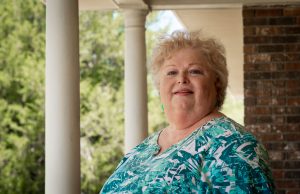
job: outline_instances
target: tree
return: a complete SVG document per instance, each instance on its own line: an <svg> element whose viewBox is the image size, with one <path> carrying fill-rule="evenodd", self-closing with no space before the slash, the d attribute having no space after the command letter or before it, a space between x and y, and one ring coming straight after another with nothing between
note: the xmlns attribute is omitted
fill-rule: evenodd
<svg viewBox="0 0 300 194"><path fill-rule="evenodd" d="M45 30L45 7L39 0L27 1L16 1L2 0L0 7L1 16L0 19L0 89L0 154L0 193L43 193L44 187L44 75L45 38L44 34Z"/></svg>
<svg viewBox="0 0 300 194"><path fill-rule="evenodd" d="M124 110L123 99L123 74L124 70L123 63L123 49L124 31L122 15L117 12L100 12L90 11L80 13L80 48L81 96L81 181L82 193L98 193L105 181L115 168L123 155L123 125L124 119L123 114Z"/></svg>
<svg viewBox="0 0 300 194"><path fill-rule="evenodd" d="M124 20L123 15L118 12L93 12L89 11L80 13L80 42L81 48L80 50L81 72L81 155L82 193L97 193L107 179L115 169L123 156L124 126L124 95L123 91L124 69ZM149 109L153 114L148 118L152 121L149 126L151 132L160 128L163 124L164 119L158 98L153 91L153 87L149 75ZM147 49L149 54L153 47L154 38L159 32L147 30ZM153 13L148 16L148 21L147 26L151 25L157 21L158 13Z"/></svg>

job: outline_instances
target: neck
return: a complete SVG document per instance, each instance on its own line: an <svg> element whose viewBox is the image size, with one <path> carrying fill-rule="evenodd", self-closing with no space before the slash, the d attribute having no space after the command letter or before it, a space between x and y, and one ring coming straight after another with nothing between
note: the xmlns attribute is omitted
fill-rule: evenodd
<svg viewBox="0 0 300 194"><path fill-rule="evenodd" d="M199 119L193 123L187 124L186 122L185 124L173 122L164 130L164 134L167 138L168 142L172 142L171 145L177 142L186 137L190 134L195 130L209 121L215 118L217 118L225 115L217 111L214 111L209 113L200 119Z"/></svg>
<svg viewBox="0 0 300 194"><path fill-rule="evenodd" d="M190 128L195 125L198 126L202 123L204 124L208 121L214 118L224 115L215 109L210 111L204 112L201 114L197 114L189 112L180 111L180 112L173 111L172 114L167 114L167 117L171 128L175 130L184 130Z"/></svg>

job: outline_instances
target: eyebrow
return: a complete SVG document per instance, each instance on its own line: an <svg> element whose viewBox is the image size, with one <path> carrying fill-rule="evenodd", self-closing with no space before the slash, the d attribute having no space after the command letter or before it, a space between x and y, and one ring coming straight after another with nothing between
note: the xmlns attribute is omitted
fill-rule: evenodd
<svg viewBox="0 0 300 194"><path fill-rule="evenodd" d="M203 66L205 65L198 63L200 62L191 62L193 63L189 63L188 66L192 66L195 65L199 66ZM177 66L174 64L166 64L168 65L164 65L161 67Z"/></svg>

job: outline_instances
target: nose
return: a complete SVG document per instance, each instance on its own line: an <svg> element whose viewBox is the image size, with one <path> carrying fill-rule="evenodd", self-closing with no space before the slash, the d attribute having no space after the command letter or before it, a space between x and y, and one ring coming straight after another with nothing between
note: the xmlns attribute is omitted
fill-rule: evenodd
<svg viewBox="0 0 300 194"><path fill-rule="evenodd" d="M189 82L187 75L185 72L182 72L182 73L178 75L178 78L177 83L180 84L188 84Z"/></svg>

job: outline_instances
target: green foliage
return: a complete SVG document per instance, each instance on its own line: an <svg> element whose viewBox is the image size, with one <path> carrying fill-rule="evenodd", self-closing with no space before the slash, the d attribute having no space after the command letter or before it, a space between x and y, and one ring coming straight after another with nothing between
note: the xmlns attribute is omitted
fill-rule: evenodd
<svg viewBox="0 0 300 194"><path fill-rule="evenodd" d="M85 106L84 110L88 109L87 113L81 115L81 181L82 193L97 193L108 177L116 167L123 155L123 121L124 123L123 114L124 110L123 97L123 89L121 85L119 92L109 87L98 86L93 87L91 83L87 80L81 82L81 96L83 100L81 104Z"/></svg>
<svg viewBox="0 0 300 194"><path fill-rule="evenodd" d="M82 193L98 193L103 184L117 166L123 155L123 124L124 120L123 89L124 59L123 61L124 28L122 15L117 12L89 12L80 12L80 49L81 97L81 185Z"/></svg>
<svg viewBox="0 0 300 194"><path fill-rule="evenodd" d="M106 180L113 172L123 156L124 126L124 95L123 91L124 57L124 27L122 14L115 12L89 12L80 13L80 42L81 48L80 52L81 70L81 164L81 181L82 193L97 193L100 189ZM154 89L149 80L149 105L149 115L150 125L149 123L150 132L161 128L164 118L160 108L160 104L158 96L154 94ZM157 13L151 13L149 16L147 26L157 21ZM153 42L156 32L148 30L146 35L147 37L147 42ZM147 44L148 51L152 49L152 44Z"/></svg>
<svg viewBox="0 0 300 194"><path fill-rule="evenodd" d="M80 17L80 71L82 80L88 79L92 85L110 86L118 90L123 79L123 75L124 69L123 65L124 33L123 19L119 12L103 12L89 11L87 12L81 12Z"/></svg>
<svg viewBox="0 0 300 194"><path fill-rule="evenodd" d="M44 193L44 76L45 34L45 7L39 0L27 1L16 1L2 0L0 7L1 16L0 19L0 82L0 154L0 193Z"/></svg>

